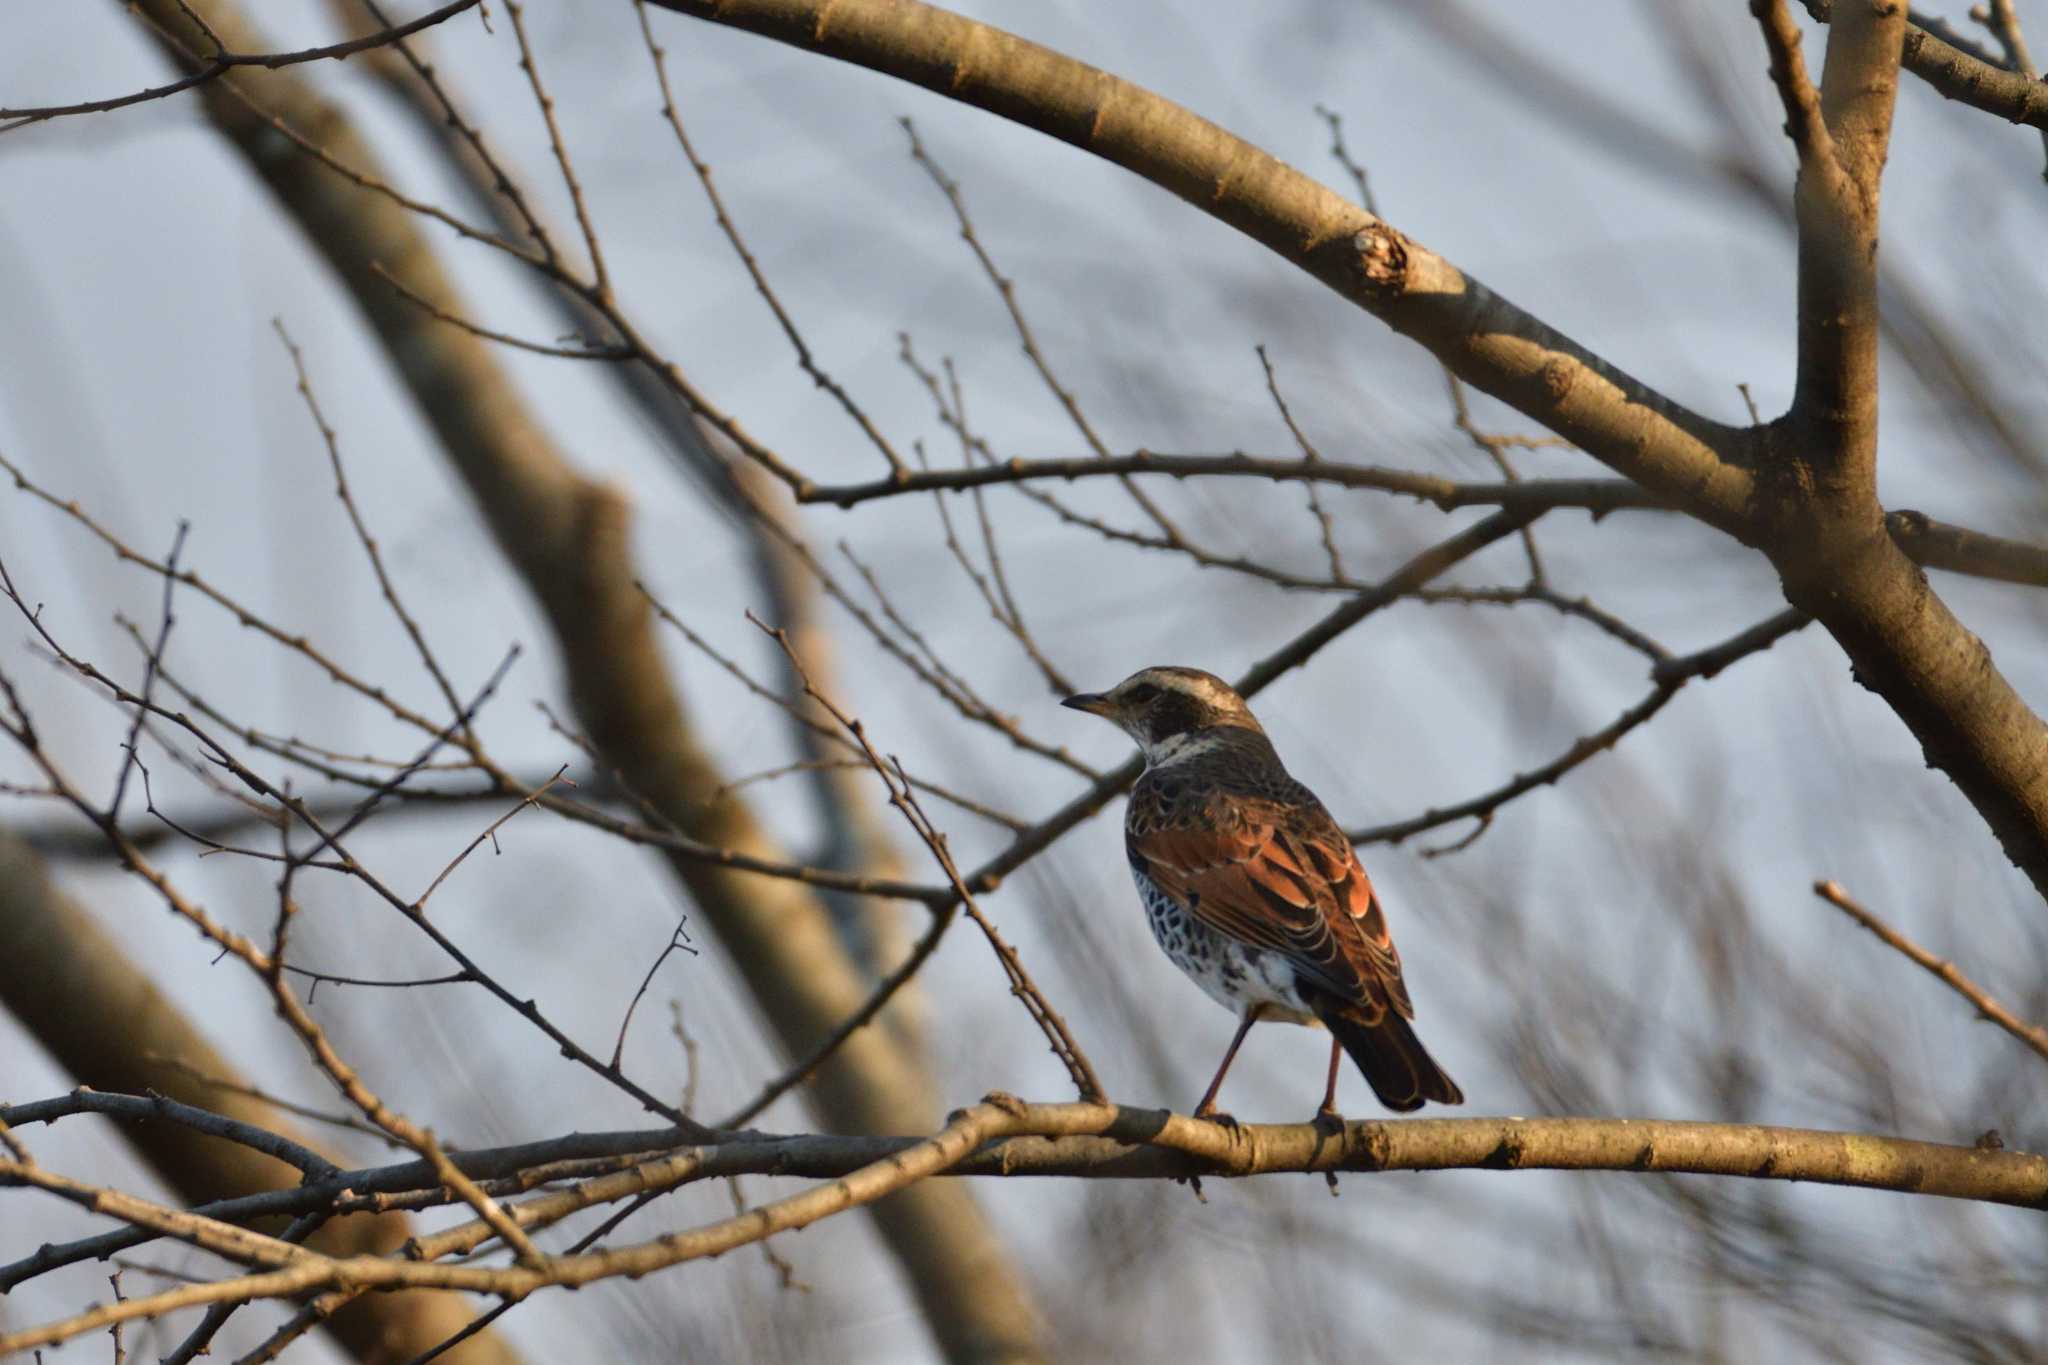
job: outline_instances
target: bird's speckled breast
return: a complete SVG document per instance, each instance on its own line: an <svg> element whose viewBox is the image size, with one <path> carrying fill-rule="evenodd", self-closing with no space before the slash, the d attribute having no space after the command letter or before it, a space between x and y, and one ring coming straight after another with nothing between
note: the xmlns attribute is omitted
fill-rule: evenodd
<svg viewBox="0 0 2048 1365"><path fill-rule="evenodd" d="M1315 1025L1319 1023L1298 991L1295 966L1279 954L1250 947L1215 931L1186 911L1142 872L1133 867L1133 877L1154 936L1167 957L1211 998L1239 1016L1257 1003L1269 1006L1262 1018Z"/></svg>
<svg viewBox="0 0 2048 1365"><path fill-rule="evenodd" d="M1169 763L1151 762L1134 788L1126 811L1126 834L1139 835L1158 829L1229 827L1235 813L1229 802L1214 800L1219 794L1242 795L1312 804L1316 799L1287 774L1262 732L1232 727L1205 734L1202 744L1179 751ZM1281 954L1250 946L1214 930L1176 903L1134 863L1133 876L1155 938L1171 960L1213 999L1238 1015L1260 1002L1269 1007L1262 1017L1321 1026L1296 988L1296 967Z"/></svg>

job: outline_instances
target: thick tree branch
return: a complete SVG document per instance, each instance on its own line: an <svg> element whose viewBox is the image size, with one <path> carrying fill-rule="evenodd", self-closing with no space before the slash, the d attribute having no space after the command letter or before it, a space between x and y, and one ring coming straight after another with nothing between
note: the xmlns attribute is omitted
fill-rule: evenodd
<svg viewBox="0 0 2048 1365"><path fill-rule="evenodd" d="M1815 94L1797 58L1797 38L1781 0L1758 4L1788 108L1802 111L1789 123L1800 158L1793 202L1798 230L1798 367L1792 413L1786 418L1794 445L1783 453L1800 468L1782 503L1795 514L1806 507L1867 517L1875 507L1879 321L1877 283L1878 213L1905 21L1903 6L1894 0L1839 0L1830 32L1821 87Z"/></svg>
<svg viewBox="0 0 2048 1365"><path fill-rule="evenodd" d="M1428 349L1456 375L1517 409L1686 512L1770 553L1792 604L1821 620L1850 657L1859 679L1881 695L1919 740L1929 761L1956 781L2018 865L2048 897L2048 730L1886 534L1874 494L1875 410L1840 406L1875 369L1874 286L1866 291L1874 256L1824 257L1822 235L1801 232L1801 404L1760 436L1694 415L1485 288L1425 247L1278 160L1153 93L1025 40L911 0L657 0L663 6L885 72L1059 138L1133 171L1257 240ZM1859 0L1839 13L1834 34L1847 46L1824 67L1820 104L1857 202L1833 207L1848 244L1874 245L1877 194L1903 36L1903 9L1891 0ZM1819 423L1829 428L1831 457L1805 448ZM1813 503L1817 473L1833 497ZM1808 302L1841 311L1809 318Z"/></svg>
<svg viewBox="0 0 2048 1365"><path fill-rule="evenodd" d="M1759 469L1758 541L1780 573L1788 600L1823 622L1850 658L1857 680L1884 698L1920 741L1928 762L1956 780L2019 867L2048 895L2048 729L1994 665L1984 644L1955 618L1892 533L1918 534L1911 517L1887 520L1876 496L1878 428L1878 329L1877 260L1880 187L1891 127L1906 16L1896 0L1840 0L1834 7L1819 102L1832 138L1834 173L1818 165L1820 147L1804 141L1794 203L1798 232L1799 373L1792 409L1765 431Z"/></svg>
<svg viewBox="0 0 2048 1365"><path fill-rule="evenodd" d="M2048 1157L1942 1145L1889 1137L1748 1125L1599 1118L1392 1119L1351 1122L1338 1135L1314 1124L1246 1124L1236 1130L1163 1110L1082 1104L1025 1105L1016 1136L984 1144L942 1172L957 1176L1178 1179L1193 1175L1232 1177L1331 1170L1562 1169L1695 1173L1814 1181L2048 1208ZM832 1180L919 1146L915 1137L732 1133L711 1144L689 1145L685 1133L665 1128L573 1134L519 1145L452 1152L449 1157L467 1176L498 1189L548 1178L586 1181L509 1207L525 1226L537 1226L602 1199L693 1181L750 1173ZM453 1203L429 1163L417 1160L342 1172L292 1188L197 1206L190 1213L220 1224L405 1203L413 1207ZM158 1232L138 1226L48 1248L0 1270L0 1284L17 1284L58 1266L106 1256L151 1240ZM472 1252L489 1238L489 1229L474 1221L420 1240L426 1257ZM0 1109L0 1118L21 1125L53 1117L51 1101Z"/></svg>
<svg viewBox="0 0 2048 1365"><path fill-rule="evenodd" d="M1460 377L1520 410L1611 466L1731 532L1742 526L1751 491L1748 472L1718 455L1716 444L1736 448L1732 429L1689 412L1468 277L1442 258L1336 193L1250 144L1150 91L1013 35L913 0L652 0L661 7L754 32L889 74L1064 140L1138 174L1252 237L1431 350Z"/></svg>
<svg viewBox="0 0 2048 1365"><path fill-rule="evenodd" d="M1902 64L1945 98L1961 102L2019 124L2029 125L2048 133L2048 84L2028 78L2025 74L2001 68L1916 22L1908 26L1902 45ZM1805 0L1805 7L1819 22L1832 22L1836 0Z"/></svg>
<svg viewBox="0 0 2048 1365"><path fill-rule="evenodd" d="M2033 1209L2048 1208L2048 1157L1987 1147L1966 1147L1875 1135L1751 1125L1620 1119L1431 1119L1352 1122L1335 1132L1320 1124L1227 1126L1167 1112L1088 1103L1031 1104L994 1094L929 1138L739 1136L729 1143L674 1152L606 1181L618 1196L744 1169L824 1182L721 1223L617 1249L554 1257L536 1266L491 1267L402 1258L332 1258L262 1245L238 1251L233 1229L207 1219L216 1250L258 1265L285 1259L284 1269L96 1307L73 1318L0 1337L0 1352L29 1350L110 1325L202 1303L250 1301L332 1287L453 1289L518 1298L545 1288L648 1273L801 1227L930 1177L944 1174L1150 1179L1271 1174L1489 1169L1681 1173L1811 1182L1979 1201ZM488 1232L476 1223L435 1236L429 1255L475 1249ZM140 1208L129 1212L150 1226L192 1216ZM0 1159L0 1182L31 1178L20 1162Z"/></svg>

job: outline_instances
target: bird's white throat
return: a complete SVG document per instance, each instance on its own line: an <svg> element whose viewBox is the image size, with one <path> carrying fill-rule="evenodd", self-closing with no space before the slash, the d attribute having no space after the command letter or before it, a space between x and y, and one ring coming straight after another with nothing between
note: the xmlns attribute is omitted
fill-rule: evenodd
<svg viewBox="0 0 2048 1365"><path fill-rule="evenodd" d="M1172 735L1156 743L1149 743L1141 738L1140 743L1148 768L1156 769L1180 763L1217 749L1224 740L1212 730L1195 730Z"/></svg>

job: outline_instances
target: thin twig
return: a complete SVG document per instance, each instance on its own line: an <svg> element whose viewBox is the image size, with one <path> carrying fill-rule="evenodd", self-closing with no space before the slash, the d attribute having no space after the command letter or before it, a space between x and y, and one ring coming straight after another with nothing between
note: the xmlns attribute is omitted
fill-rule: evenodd
<svg viewBox="0 0 2048 1365"><path fill-rule="evenodd" d="M1430 809L1409 819L1348 832L1354 843L1400 842L1416 834L1463 818L1480 822L1470 836L1431 854L1463 851L1490 827L1500 807L1529 792L1555 782L1593 757L1614 747L1620 740L1649 721L1691 680L1712 677L1735 661L1767 649L1779 639L1809 623L1811 618L1799 610L1787 609L1714 646L1686 656L1664 656L1652 666L1653 687L1649 693L1600 730L1575 740L1562 754L1535 769L1518 774L1495 789L1454 805Z"/></svg>
<svg viewBox="0 0 2048 1365"><path fill-rule="evenodd" d="M809 1079L854 1033L874 1020L900 990L912 980L939 945L956 916L957 904L937 909L928 928L899 965L875 985L866 1001L805 1057L768 1082L754 1098L715 1126L727 1130L744 1128L784 1094Z"/></svg>
<svg viewBox="0 0 2048 1365"><path fill-rule="evenodd" d="M1813 884L1814 894L1846 913L1880 940L1932 974L1975 1007L1977 1011L2044 1059L2048 1059L2048 1029L2021 1019L1960 970L1954 962L1942 958L1920 946L1853 899L1840 883L1823 879Z"/></svg>
<svg viewBox="0 0 2048 1365"><path fill-rule="evenodd" d="M272 326L286 349L297 377L296 388L324 444L335 483L335 491L369 563L383 597L411 641L415 651L440 692L451 714L459 715L465 710L450 679L441 667L414 616L406 609L386 568L377 541L368 528L350 488L341 457L338 434L328 422L314 392L302 352L279 318L272 318Z"/></svg>
<svg viewBox="0 0 2048 1365"><path fill-rule="evenodd" d="M514 0L505 0L520 58L519 68L525 74L548 135L549 144L568 194L585 244L593 274L591 289L597 295L608 299L612 293L609 275L599 237L588 209L582 188L555 115L555 105L544 84L523 21L524 6Z"/></svg>
<svg viewBox="0 0 2048 1365"><path fill-rule="evenodd" d="M1264 343L1254 348L1263 370L1267 390L1279 414L1300 450L1304 464L1317 463L1322 456L1300 427L1280 390L1274 368ZM1349 582L1335 538L1332 520L1322 503L1316 483L1304 480L1308 508L1318 527L1319 537L1330 567L1332 581Z"/></svg>
<svg viewBox="0 0 2048 1365"><path fill-rule="evenodd" d="M179 80L119 97L57 106L0 108L0 135L37 122L73 115L106 112L174 95L216 79L239 67L260 67L274 70L313 61L339 59L387 45L444 22L458 14L481 4L483 0L452 0L412 21L349 41L287 53L249 54L228 52L197 14L187 13L216 45L213 54L194 60L199 69Z"/></svg>
<svg viewBox="0 0 2048 1365"><path fill-rule="evenodd" d="M1109 449L1083 411L1076 396L1058 378L1041 348L1018 299L1014 281L1003 274L976 230L959 185L925 148L911 119L898 119L909 141L911 156L933 181L951 207L963 238L1001 299L1027 358L1091 450L1099 456L1108 456ZM1166 537L1179 543L1184 537L1151 498L1129 478L1119 478L1120 485Z"/></svg>
<svg viewBox="0 0 2048 1365"><path fill-rule="evenodd" d="M828 371L818 365L799 328L770 284L761 265L729 213L714 181L712 166L698 154L684 126L668 73L665 50L655 39L644 0L634 2L644 44L649 52L662 102L661 111L713 211L716 222L794 350L801 369L817 387L826 390L885 460L893 475L908 472L896 449L851 395Z"/></svg>
<svg viewBox="0 0 2048 1365"><path fill-rule="evenodd" d="M627 1034L633 1014L663 963L678 949L695 957L697 951L690 943L689 936L683 924L678 923L667 944L651 965L629 1004L622 1019L610 1065L615 1070L620 1067ZM686 1092L686 1096L694 1091L694 1077ZM686 1104L681 1107L686 1114L689 1108Z"/></svg>
<svg viewBox="0 0 2048 1365"><path fill-rule="evenodd" d="M190 527L189 522L180 519L166 564L169 570L164 577L159 631L154 644L145 650L144 677L138 705L122 749L124 755L107 809L109 819L118 821L131 772L141 766L139 739L150 710L162 660L174 622L173 597L177 579L176 566Z"/></svg>
<svg viewBox="0 0 2048 1365"><path fill-rule="evenodd" d="M1067 1068L1084 1102L1102 1101L1107 1093L1064 1021L1026 971L1016 950L1009 945L981 911L951 855L944 835L929 821L908 781L900 759L884 760L867 738L864 727L811 685L784 632L749 615L749 619L788 651L808 694L855 739L888 789L891 804L897 807L943 870L964 911L982 931L1009 978L1012 991L1044 1033L1053 1052Z"/></svg>

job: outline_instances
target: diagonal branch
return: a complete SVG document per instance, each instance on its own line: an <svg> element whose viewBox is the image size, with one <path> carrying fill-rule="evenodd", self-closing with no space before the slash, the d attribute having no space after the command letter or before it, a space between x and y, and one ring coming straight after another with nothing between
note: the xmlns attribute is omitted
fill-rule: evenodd
<svg viewBox="0 0 2048 1365"><path fill-rule="evenodd" d="M1717 454L1716 443L1732 445L1733 430L1692 413L1499 296L1388 224L1292 167L1155 93L1009 33L911 0L656 0L661 7L745 30L877 70L1044 132L1132 171L1255 239L1430 350L1458 376L1519 409L1604 462L1727 530L1741 526L1750 494L1748 471Z"/></svg>
<svg viewBox="0 0 2048 1365"><path fill-rule="evenodd" d="M1799 416L1761 429L1733 428L1691 412L1494 293L1421 244L1268 154L1156 94L1015 36L911 0L659 0L665 7L881 71L1051 135L1128 169L1255 239L1433 353L1450 370L1686 512L1770 554L1791 603L1821 621L1849 656L1859 680L1882 696L1922 745L1929 762L1955 780L2018 867L2048 896L2048 728L1888 537L1875 496L1875 404L1838 409L1825 400L1875 374L1874 285L1866 291L1875 255L1828 255L1802 222ZM1815 208L1815 223L1839 216L1845 241L1874 247L1877 193L1904 39L1904 9L1895 0L1841 0L1820 91L1821 107L1856 202ZM1809 300L1850 308L1838 326L1808 309ZM1829 456L1804 449L1815 434L1830 438Z"/></svg>
<svg viewBox="0 0 2048 1365"><path fill-rule="evenodd" d="M1472 555L1517 532L1541 513L1503 510L1421 551L1381 582L1351 597L1282 647L1247 669L1233 684L1242 697L1251 698L1289 670L1306 663L1321 648L1368 617L1403 598ZM1142 758L1134 755L1038 824L1017 836L1008 846L965 877L966 888L981 894L993 890L1006 876L1047 849L1064 834L1101 810L1112 798L1136 780L1142 769Z"/></svg>
<svg viewBox="0 0 2048 1365"><path fill-rule="evenodd" d="M1406 820L1352 831L1348 835L1354 844L1374 842L1398 843L1420 833L1463 818L1479 822L1466 837L1445 849L1428 851L1425 856L1461 850L1486 831L1501 806L1539 787L1556 783L1578 766L1613 747L1660 712L1688 681L1711 677L1743 657L1769 649L1780 639L1804 627L1812 619L1796 609L1787 609L1715 645L1689 655L1660 657L1651 670L1653 690L1600 730L1577 739L1560 756L1481 795L1450 806L1430 809Z"/></svg>
<svg viewBox="0 0 2048 1365"><path fill-rule="evenodd" d="M2000 1027L2043 1058L2048 1060L2048 1030L2018 1017L1964 973L1951 961L1941 958L1904 935L1856 901L1836 881L1824 880L1814 883L1814 894L1841 910L1883 942L1935 976L1975 1007L1981 1016Z"/></svg>
<svg viewBox="0 0 2048 1365"><path fill-rule="evenodd" d="M2024 73L2005 69L1933 30L1925 18L1916 14L1903 37L1902 64L1946 99L1959 101L2017 124L2027 124L2048 133L2048 84L2028 78ZM1806 10L1822 23L1832 22L1837 0L1804 0Z"/></svg>
<svg viewBox="0 0 2048 1365"><path fill-rule="evenodd" d="M257 67L274 70L318 60L341 59L395 43L437 25L481 4L483 0L453 0L406 23L394 25L339 43L286 53L231 52L214 39L214 49L196 70L178 80L118 97L59 106L0 108L0 133L50 119L80 114L107 112L174 95L217 79L238 68Z"/></svg>

